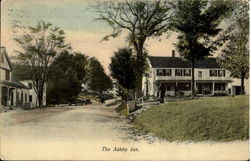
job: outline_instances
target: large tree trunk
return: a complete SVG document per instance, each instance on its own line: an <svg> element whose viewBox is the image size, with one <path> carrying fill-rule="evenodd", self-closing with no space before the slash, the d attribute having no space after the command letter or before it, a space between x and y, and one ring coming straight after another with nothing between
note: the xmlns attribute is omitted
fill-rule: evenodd
<svg viewBox="0 0 250 161"><path fill-rule="evenodd" d="M38 107L41 107L43 104L43 97L44 83L39 82L38 86L37 95L38 103Z"/></svg>
<svg viewBox="0 0 250 161"><path fill-rule="evenodd" d="M192 67L191 74L191 97L194 98L195 96L195 82L194 73L195 63L195 59L193 56L191 62Z"/></svg>
<svg viewBox="0 0 250 161"><path fill-rule="evenodd" d="M136 51L136 57L137 55L136 62L136 68L135 66L136 74L136 98L134 99L137 99L143 96L142 91L142 76L144 72L145 64L145 60L144 62L145 56L143 52L143 46L146 39L147 38L141 38L137 44L135 40L134 42L134 46Z"/></svg>
<svg viewBox="0 0 250 161"><path fill-rule="evenodd" d="M244 83L245 73L241 73L241 95L244 95L245 94L244 89Z"/></svg>
<svg viewBox="0 0 250 161"><path fill-rule="evenodd" d="M141 96L142 98L142 72L140 76L139 74L137 77L136 84L136 99L140 98Z"/></svg>

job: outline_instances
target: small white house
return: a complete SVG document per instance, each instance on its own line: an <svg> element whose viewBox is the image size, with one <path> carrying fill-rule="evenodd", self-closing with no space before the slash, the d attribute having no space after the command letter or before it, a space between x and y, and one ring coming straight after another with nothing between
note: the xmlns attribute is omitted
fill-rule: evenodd
<svg viewBox="0 0 250 161"><path fill-rule="evenodd" d="M23 84L27 87L28 87L29 92L28 99L29 103L30 101L31 107L32 108L33 108L37 106L38 104L38 100L36 92L34 88L34 84L33 84L32 80L21 80L23 81L19 81ZM45 82L43 94L42 105L45 106L46 104L46 84Z"/></svg>

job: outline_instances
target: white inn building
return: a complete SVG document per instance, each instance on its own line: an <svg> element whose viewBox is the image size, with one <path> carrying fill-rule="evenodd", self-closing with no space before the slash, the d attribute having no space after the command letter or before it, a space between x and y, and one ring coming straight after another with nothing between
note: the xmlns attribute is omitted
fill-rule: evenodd
<svg viewBox="0 0 250 161"><path fill-rule="evenodd" d="M166 57L148 56L147 60L149 67L149 69L143 77L143 85L142 85L144 96L155 97L159 96L159 89L160 85L164 86L166 90L165 97L187 96L191 96L191 62L179 57L175 57L175 51L172 52L172 57ZM240 80L230 77L230 72L224 69L217 63L216 58L208 58L206 59L197 61L195 65L194 75L195 79L195 88L196 96L237 95L241 93ZM245 93L248 94L248 80L245 80Z"/></svg>
<svg viewBox="0 0 250 161"><path fill-rule="evenodd" d="M37 103L38 103L37 96L37 95L34 89L33 84L31 80L24 80L20 81L12 79L12 65L9 57L5 47L1 47L0 58L1 65L0 68L0 82L1 80L0 87L0 106L3 110L4 107L19 107L32 108L36 107ZM45 87L43 97L43 105L46 105L46 85Z"/></svg>

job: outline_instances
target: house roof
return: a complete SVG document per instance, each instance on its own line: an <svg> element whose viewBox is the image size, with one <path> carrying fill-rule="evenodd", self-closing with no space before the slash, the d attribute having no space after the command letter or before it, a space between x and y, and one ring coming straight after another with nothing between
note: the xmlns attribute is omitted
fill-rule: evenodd
<svg viewBox="0 0 250 161"><path fill-rule="evenodd" d="M9 57L5 47L1 47L1 54L2 52L5 56L9 65L9 66L12 71L12 65Z"/></svg>
<svg viewBox="0 0 250 161"><path fill-rule="evenodd" d="M24 85L24 84L19 81L13 80L4 80L0 82L3 84L1 85L3 85L19 88L28 89L28 87Z"/></svg>
<svg viewBox="0 0 250 161"><path fill-rule="evenodd" d="M153 56L149 56L149 60L153 68L191 68L191 62L182 58L178 57L163 57ZM195 68L221 68L218 63L217 64L216 58L207 58L205 59L196 61Z"/></svg>

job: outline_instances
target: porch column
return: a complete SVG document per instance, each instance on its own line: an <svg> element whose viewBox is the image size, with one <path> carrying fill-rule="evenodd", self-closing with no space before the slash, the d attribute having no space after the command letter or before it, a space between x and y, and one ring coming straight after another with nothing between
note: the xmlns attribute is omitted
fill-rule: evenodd
<svg viewBox="0 0 250 161"><path fill-rule="evenodd" d="M178 87L178 83L176 81L175 92L175 97L177 93L176 93L178 90L177 91Z"/></svg>
<svg viewBox="0 0 250 161"><path fill-rule="evenodd" d="M212 95L214 95L215 83L213 81L212 86Z"/></svg>
<svg viewBox="0 0 250 161"><path fill-rule="evenodd" d="M195 91L194 89L196 95L197 91L196 93L197 89L197 84L198 83L194 82L194 87ZM192 94L192 90L191 88L191 92ZM190 85L191 85L191 84L190 83Z"/></svg>
<svg viewBox="0 0 250 161"><path fill-rule="evenodd" d="M13 91L13 106L17 106L16 101L17 100L16 97L16 87Z"/></svg>
<svg viewBox="0 0 250 161"><path fill-rule="evenodd" d="M7 94L6 92L7 98L7 106L10 106L10 89L11 88L7 87Z"/></svg>
<svg viewBox="0 0 250 161"><path fill-rule="evenodd" d="M229 84L225 83L225 93L228 94L229 94L228 85Z"/></svg>

